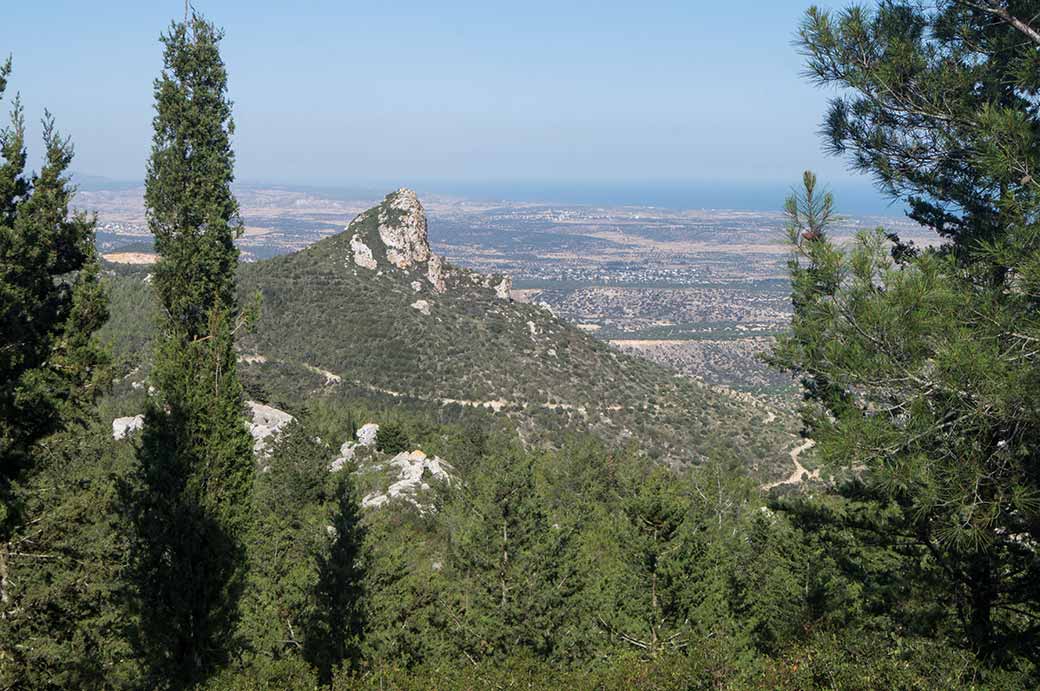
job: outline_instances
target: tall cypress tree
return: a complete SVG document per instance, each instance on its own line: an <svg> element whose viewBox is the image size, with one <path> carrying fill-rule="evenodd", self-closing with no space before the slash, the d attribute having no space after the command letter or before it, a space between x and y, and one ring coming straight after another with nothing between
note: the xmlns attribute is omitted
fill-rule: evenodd
<svg viewBox="0 0 1040 691"><path fill-rule="evenodd" d="M202 680L231 655L238 600L246 564L241 540L248 526L253 471L252 443L244 424L241 386L237 378L233 336L238 317L234 277L238 253L233 243L242 230L237 203L231 192L233 169L231 104L227 96L227 73L218 49L223 33L196 14L187 23L174 23L163 39L165 68L155 83L154 137L145 191L148 220L159 256L154 282L162 313L152 378L158 392L147 413L141 456L145 494L137 512L143 549L141 568L147 649L156 679L177 687Z"/></svg>

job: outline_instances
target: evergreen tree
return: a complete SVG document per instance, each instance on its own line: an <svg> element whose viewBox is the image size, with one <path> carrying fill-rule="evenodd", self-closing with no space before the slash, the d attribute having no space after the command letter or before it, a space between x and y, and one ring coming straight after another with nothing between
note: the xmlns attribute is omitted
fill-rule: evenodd
<svg viewBox="0 0 1040 691"><path fill-rule="evenodd" d="M88 429L74 429L53 434L33 447L34 470L14 486L23 518L7 542L6 588L0 620L0 689L127 689L139 687L143 674L133 645L138 621L130 558L132 530L123 507L125 484L130 483L137 464L129 444L114 445L108 430L98 424Z"/></svg>
<svg viewBox="0 0 1040 691"><path fill-rule="evenodd" d="M794 221L791 234L802 262L792 266L796 312L791 335L778 346L776 359L801 374L806 385L805 423L825 462L857 470L862 477L843 489L856 508L835 514L845 527L888 540L891 548L908 560L903 573L912 573L946 593L939 601L952 603L967 642L982 655L1026 654L1037 645L1034 616L1040 603L1028 584L1040 574L1040 558L1022 542L1032 540L1036 518L1035 433L1040 433L1033 364L1021 356L1016 334L1031 337L1038 325L1013 292L998 294L971 284L957 259L936 249L896 263L889 255L891 245L881 232L862 233L849 253L842 252L826 240L807 240Z"/></svg>
<svg viewBox="0 0 1040 691"><path fill-rule="evenodd" d="M119 565L125 554L115 513L113 481L103 469L98 444L87 439L81 424L89 419L94 398L107 379L107 359L93 336L107 318L107 301L99 282L99 267L94 242L94 218L68 211L73 191L66 174L74 152L69 141L57 132L50 113L43 118L44 162L39 174L25 176L24 118L16 98L9 126L0 133L0 458L0 685L19 688L98 687L132 678L124 621L127 587ZM0 96L4 93L11 68L10 58L0 66Z"/></svg>
<svg viewBox="0 0 1040 691"><path fill-rule="evenodd" d="M679 598L676 559L681 556L682 527L688 507L688 498L684 495L680 476L669 469L661 467L647 468L642 461L625 465L621 472L616 498L607 504L598 518L581 537L579 573L583 574L583 597L592 598L595 621L605 633L612 647L634 651L653 658L683 648L689 643L686 617Z"/></svg>
<svg viewBox="0 0 1040 691"><path fill-rule="evenodd" d="M358 629L357 603L360 585L355 565L360 538L356 502L349 473L328 473L329 450L309 436L303 425L296 423L284 430L271 455L266 471L257 475L254 501L256 517L248 537L249 575L243 598L243 614L239 629L249 651L248 666L277 668L285 658L296 658L311 665L326 682L356 644Z"/></svg>
<svg viewBox="0 0 1040 691"><path fill-rule="evenodd" d="M403 426L399 423L395 421L389 421L380 426L376 436L376 448L380 451L389 455L393 455L410 450L411 443Z"/></svg>
<svg viewBox="0 0 1040 691"><path fill-rule="evenodd" d="M857 5L839 13L811 8L799 33L809 75L818 85L842 87L843 95L833 100L822 129L828 151L849 156L854 167L873 176L888 195L907 201L910 217L953 241L949 248L968 259L979 240L991 242L1003 238L1035 199L1039 182L1032 179L1037 163L1035 94L1040 85L1040 36L1034 24L1038 8L1033 0L944 0L928 5L886 0L873 12Z"/></svg>
<svg viewBox="0 0 1040 691"><path fill-rule="evenodd" d="M366 527L363 560L364 593L362 602L364 629L362 641L365 661L386 660L407 667L425 664L454 664L458 658L459 638L454 627L459 623L451 573L446 572L445 537L440 515L422 514L401 502L392 509L373 512L365 518Z"/></svg>
<svg viewBox="0 0 1040 691"><path fill-rule="evenodd" d="M854 7L837 15L813 8L800 31L810 73L819 83L842 87L847 94L834 101L824 127L829 147L875 177L887 193L908 203L911 217L936 231L943 244L917 249L882 231L861 234L846 252L804 226L809 211L804 201L790 201L793 297L796 310L791 335L776 349L776 361L801 376L807 393L806 428L826 461L858 470L862 478L844 491L874 514L857 523L862 533L886 523L889 549L934 579L966 644L992 662L1036 659L1040 642L1040 608L1035 583L1040 574L1040 557L1032 546L1040 539L1040 410L1036 343L1040 336L1037 295L1040 284L1040 183L1033 177L1040 158L1040 115L1036 109L1040 55L1036 2L951 0L929 5L885 1L874 11Z"/></svg>
<svg viewBox="0 0 1040 691"><path fill-rule="evenodd" d="M9 126L0 132L0 374L0 497L6 492L6 484L28 465L32 443L58 430L70 419L81 419L86 404L92 401L106 374L104 356L92 336L107 319L106 299L99 283L99 268L94 242L94 219L80 213L70 215L69 204L73 191L66 174L73 155L72 144L57 132L49 112L43 120L44 164L38 175L25 176L24 119L20 102L15 99ZM11 59L0 65L0 97L4 93L11 68ZM10 510L6 499L0 501L0 526Z"/></svg>
<svg viewBox="0 0 1040 691"><path fill-rule="evenodd" d="M234 636L245 567L243 538L249 526L254 465L251 440L245 426L233 339L241 320L236 304L234 277L238 254L233 240L242 232L237 205L230 188L233 177L231 104L226 95L227 74L218 49L222 33L196 14L186 23L175 23L164 37L164 70L155 83L154 137L145 190L147 216L159 257L153 283L162 311L152 378L158 393L148 407L141 456L144 490L137 509L143 552L140 575L145 601L144 635L156 682L179 686L200 681L230 657L238 644Z"/></svg>
<svg viewBox="0 0 1040 691"><path fill-rule="evenodd" d="M458 612L451 630L464 659L499 658L524 652L550 660L560 654L555 648L559 628L566 618L564 609L569 577L569 532L550 518L545 502L536 489L534 458L517 448L515 442L498 441L484 459L479 468L457 492L444 509L449 540L448 565L456 577Z"/></svg>

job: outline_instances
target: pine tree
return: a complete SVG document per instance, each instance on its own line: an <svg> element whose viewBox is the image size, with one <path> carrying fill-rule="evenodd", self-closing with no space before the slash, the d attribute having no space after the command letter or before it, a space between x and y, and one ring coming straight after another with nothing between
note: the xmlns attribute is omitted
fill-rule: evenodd
<svg viewBox="0 0 1040 691"><path fill-rule="evenodd" d="M389 421L380 426L376 436L376 448L380 451L387 454L392 455L404 452L409 450L411 443L403 426L399 423L395 421Z"/></svg>
<svg viewBox="0 0 1040 691"><path fill-rule="evenodd" d="M96 445L86 443L82 424L90 419L94 398L107 379L107 359L93 335L107 319L107 300L99 281L99 267L94 242L94 218L68 210L73 191L66 174L74 152L69 140L58 133L49 112L43 119L44 161L39 174L25 176L24 117L16 98L9 125L0 135L0 370L0 685L23 688L56 688L62 686L102 686L108 676L132 675L126 662L127 634L121 623L125 614L127 582L120 578L119 562L126 555L111 517L96 513L96 503L114 508L113 483L99 472ZM10 58L0 66L0 96L4 93L11 68Z"/></svg>
<svg viewBox="0 0 1040 691"><path fill-rule="evenodd" d="M620 474L617 493L606 509L582 536L582 563L579 572L583 574L583 596L594 599L595 621L614 647L652 657L684 648L690 641L675 577L682 541L682 528L690 501L684 495L680 477L669 469L658 467L647 468L642 462L628 463Z"/></svg>
<svg viewBox="0 0 1040 691"><path fill-rule="evenodd" d="M865 536L870 526L889 525L889 549L936 580L967 645L992 662L1034 658L1040 650L1040 604L1034 584L1040 575L1040 557L1032 546L1040 539L1040 425L1038 288L1040 284L1040 185L1034 176L1040 157L1040 125L1035 98L1040 82L1040 44L1034 2L949 0L932 6L886 1L873 11L855 7L836 15L812 8L800 32L811 75L821 84L841 87L846 93L833 102L824 127L828 146L876 178L883 190L908 204L910 217L937 231L940 245L918 249L883 231L861 233L847 252L803 229L806 205L791 201L792 279L795 314L791 335L776 349L777 361L802 377L807 395L806 426L825 460L857 471L862 481L845 488L859 508L873 507L873 516L857 522Z"/></svg>
<svg viewBox="0 0 1040 691"><path fill-rule="evenodd" d="M128 444L114 445L106 427L99 424L87 429L74 428L48 436L33 448L33 471L14 485L22 518L7 542L6 589L0 617L0 687L15 689L126 689L139 687L143 674L133 645L138 621L135 588L130 574L132 529L124 505L124 491L137 467L133 451Z"/></svg>
<svg viewBox="0 0 1040 691"><path fill-rule="evenodd" d="M153 284L162 312L152 378L158 393L148 408L141 454L144 490L137 512L143 555L139 571L145 600L144 636L156 681L178 686L199 681L231 656L238 643L233 639L245 569L243 538L249 526L254 465L251 440L244 425L241 386L237 377L233 335L241 322L236 303L234 278L238 254L234 241L242 229L231 187L233 168L231 104L226 95L227 73L219 53L220 31L195 14L188 23L175 23L164 37L164 70L155 83L154 137L145 190L148 220L159 256Z"/></svg>

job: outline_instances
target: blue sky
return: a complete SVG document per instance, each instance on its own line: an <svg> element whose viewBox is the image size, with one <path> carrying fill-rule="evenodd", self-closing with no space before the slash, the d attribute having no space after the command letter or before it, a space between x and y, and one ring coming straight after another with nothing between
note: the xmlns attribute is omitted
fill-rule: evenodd
<svg viewBox="0 0 1040 691"><path fill-rule="evenodd" d="M223 49L236 111L238 171L241 180L329 185L421 180L493 183L517 180L570 184L681 181L793 183L809 166L839 186L851 183L844 162L822 155L817 132L828 95L801 79L801 60L791 42L808 1L739 2L530 0L526 2L398 0L391 2L196 0L197 9L226 29ZM44 1L6 6L0 33L0 54L12 52L16 63L11 89L20 91L33 124L46 106L77 146L76 170L118 179L141 179L150 141L151 83L162 65L158 35L184 8L178 0Z"/></svg>

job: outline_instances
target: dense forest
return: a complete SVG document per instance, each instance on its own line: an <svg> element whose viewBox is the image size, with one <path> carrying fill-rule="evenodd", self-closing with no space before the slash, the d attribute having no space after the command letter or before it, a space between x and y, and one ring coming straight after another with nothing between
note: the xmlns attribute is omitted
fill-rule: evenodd
<svg viewBox="0 0 1040 691"><path fill-rule="evenodd" d="M246 423L246 393L261 385L240 373L235 338L256 326L256 309L241 298L236 276L241 221L234 195L233 122L218 28L197 14L172 25L161 39L165 67L154 84L155 114L145 200L159 258L145 298L107 282L94 246L94 218L70 211L72 145L46 116L41 170L29 174L23 108L15 98L0 148L0 689L360 689L595 688L599 689L1034 688L1040 686L1040 207L1040 2L944 0L928 4L885 0L874 7L808 11L798 33L809 79L839 89L822 126L826 148L847 159L937 236L935 244L919 248L880 228L839 247L828 236L837 204L810 172L786 204L793 322L767 359L802 383L802 432L841 481L768 496L726 445L686 466L657 464L647 453L578 431L561 430L551 444L529 443L508 418L485 411L449 411L343 397L304 401L271 447L257 453ZM363 499L398 454L419 448L451 462L451 476L425 478L422 501L400 497L371 509ZM154 323L130 344L104 345L111 301L151 300ZM148 389L129 393L120 383L124 351L149 348ZM372 420L380 425L371 447L330 467L338 443ZM140 434L114 440L110 424L130 395L145 416ZM0 67L0 96L15 75L10 59Z"/></svg>

